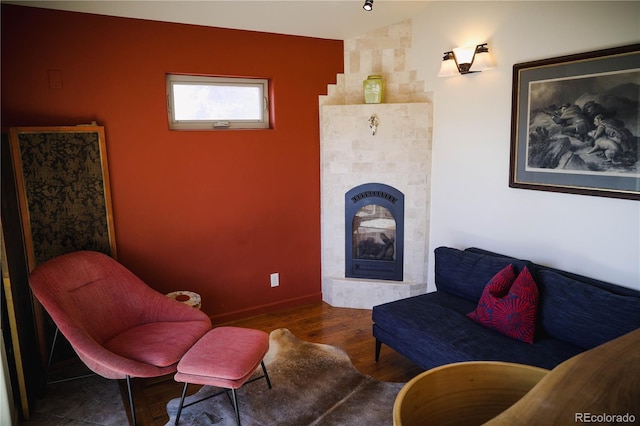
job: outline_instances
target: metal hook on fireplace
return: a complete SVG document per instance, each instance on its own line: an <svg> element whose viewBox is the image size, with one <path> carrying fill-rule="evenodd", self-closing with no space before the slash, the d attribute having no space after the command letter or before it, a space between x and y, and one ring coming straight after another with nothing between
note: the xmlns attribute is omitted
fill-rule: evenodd
<svg viewBox="0 0 640 426"><path fill-rule="evenodd" d="M377 128L379 124L379 121L376 115L374 114L372 114L369 119L369 126L371 130L372 135L376 135L377 131Z"/></svg>

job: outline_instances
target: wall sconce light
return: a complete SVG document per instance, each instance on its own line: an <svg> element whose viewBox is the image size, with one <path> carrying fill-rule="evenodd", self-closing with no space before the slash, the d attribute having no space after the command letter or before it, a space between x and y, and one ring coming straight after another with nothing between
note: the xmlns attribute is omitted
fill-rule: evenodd
<svg viewBox="0 0 640 426"><path fill-rule="evenodd" d="M495 63L487 47L487 42L473 47L460 47L444 53L442 62L438 77L444 77L462 74L472 73L495 68Z"/></svg>
<svg viewBox="0 0 640 426"><path fill-rule="evenodd" d="M365 0L365 2L363 6L363 9L366 11L372 11L373 7L373 0Z"/></svg>

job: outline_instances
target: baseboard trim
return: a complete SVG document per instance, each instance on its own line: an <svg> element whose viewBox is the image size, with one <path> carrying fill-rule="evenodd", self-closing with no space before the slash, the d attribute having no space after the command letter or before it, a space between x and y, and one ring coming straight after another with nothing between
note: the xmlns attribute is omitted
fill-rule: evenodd
<svg viewBox="0 0 640 426"><path fill-rule="evenodd" d="M322 293L319 292L308 295L267 304L255 306L248 308L215 315L210 317L214 325L262 314L284 309L322 301Z"/></svg>

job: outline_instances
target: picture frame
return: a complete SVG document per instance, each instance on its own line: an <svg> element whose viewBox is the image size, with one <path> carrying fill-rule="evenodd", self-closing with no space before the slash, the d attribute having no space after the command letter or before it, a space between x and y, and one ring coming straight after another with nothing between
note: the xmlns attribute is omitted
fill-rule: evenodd
<svg viewBox="0 0 640 426"><path fill-rule="evenodd" d="M509 187L516 188L568 193L635 200L640 199L640 44L624 46L516 64L513 68L511 146Z"/></svg>

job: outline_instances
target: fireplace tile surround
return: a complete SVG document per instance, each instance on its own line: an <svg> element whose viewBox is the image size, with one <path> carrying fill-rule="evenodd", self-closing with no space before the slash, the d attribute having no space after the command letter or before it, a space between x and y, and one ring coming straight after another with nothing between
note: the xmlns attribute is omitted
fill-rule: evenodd
<svg viewBox="0 0 640 426"><path fill-rule="evenodd" d="M431 105L426 103L397 104L329 105L321 107L321 205L322 285L323 299L333 306L371 309L375 305L426 292L426 276L428 249L429 182L431 159ZM345 193L352 188L367 182L380 182L395 187L405 195L404 242L404 279L400 281L370 280L345 277ZM377 114L380 123L376 135L372 135L368 126L368 117L372 114Z"/></svg>
<svg viewBox="0 0 640 426"><path fill-rule="evenodd" d="M407 20L345 41L345 73L337 76L337 83L328 87L327 95L320 98L321 244L322 293L324 301L333 306L370 309L375 305L425 293L427 286L427 268L428 256L433 102L431 93L424 92L424 83L417 80L417 72L411 68L411 21ZM403 281L345 278L345 194L352 188L368 182L377 182L392 186L405 195ZM380 104L363 104L362 81L370 74L381 74L385 80L385 100ZM378 120L377 133L373 135L369 126L369 120L373 114Z"/></svg>

